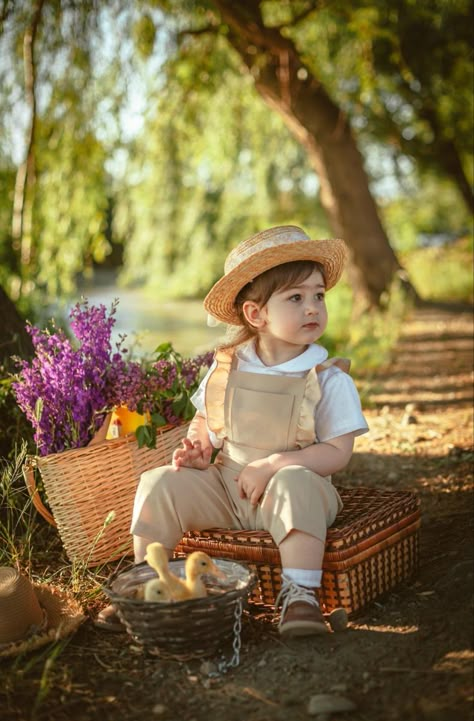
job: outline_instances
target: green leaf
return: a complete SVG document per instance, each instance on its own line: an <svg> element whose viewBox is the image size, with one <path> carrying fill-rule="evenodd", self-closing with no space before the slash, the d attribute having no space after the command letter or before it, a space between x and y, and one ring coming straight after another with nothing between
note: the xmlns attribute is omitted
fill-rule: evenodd
<svg viewBox="0 0 474 721"><path fill-rule="evenodd" d="M184 394L179 395L172 404L173 410L177 416L181 416L185 410L188 400L187 396Z"/></svg>
<svg viewBox="0 0 474 721"><path fill-rule="evenodd" d="M42 415L43 409L43 400L40 396L36 401L35 405L35 409L34 413L35 417L39 422L40 420Z"/></svg>
<svg viewBox="0 0 474 721"><path fill-rule="evenodd" d="M156 347L154 353L160 356L172 352L172 344L169 342L165 342Z"/></svg>
<svg viewBox="0 0 474 721"><path fill-rule="evenodd" d="M186 421L191 420L194 416L196 412L196 409L189 398L187 400L185 409L183 413L183 419Z"/></svg>
<svg viewBox="0 0 474 721"><path fill-rule="evenodd" d="M157 427L160 427L166 425L167 423L166 419L160 414L158 413L153 413L151 416L152 423Z"/></svg>
<svg viewBox="0 0 474 721"><path fill-rule="evenodd" d="M148 425L142 425L137 428L135 432L139 448L146 446L150 448L156 448L156 434L152 426Z"/></svg>

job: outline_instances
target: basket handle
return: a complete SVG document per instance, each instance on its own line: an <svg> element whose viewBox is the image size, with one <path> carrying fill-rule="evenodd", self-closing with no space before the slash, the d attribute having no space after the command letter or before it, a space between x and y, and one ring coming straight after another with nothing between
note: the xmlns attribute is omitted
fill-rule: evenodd
<svg viewBox="0 0 474 721"><path fill-rule="evenodd" d="M27 460L24 465L22 470L26 486L36 510L43 516L48 523L55 527L57 525L52 514L44 505L42 501L38 490L36 486L34 471L34 464L31 460Z"/></svg>

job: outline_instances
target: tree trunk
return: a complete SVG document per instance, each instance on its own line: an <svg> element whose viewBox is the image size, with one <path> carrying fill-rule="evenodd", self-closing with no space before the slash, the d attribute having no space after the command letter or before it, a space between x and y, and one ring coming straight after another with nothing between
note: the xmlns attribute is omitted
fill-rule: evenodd
<svg viewBox="0 0 474 721"><path fill-rule="evenodd" d="M13 199L12 240L14 249L20 252L20 269L22 281L31 273L32 235L33 190L35 179L35 150L36 112L36 91L35 87L36 79L35 48L38 27L40 23L44 0L37 0L34 5L31 22L25 32L23 42L24 75L25 85L25 99L30 112L30 119L26 137L26 151L25 158L19 167L17 172Z"/></svg>
<svg viewBox="0 0 474 721"><path fill-rule="evenodd" d="M231 0L213 0L230 30L228 38L241 57L254 78L256 88L268 105L278 111L293 134L306 150L321 183L321 202L328 215L333 232L347 242L352 254L351 279L356 295L362 296L365 304L371 306L378 305L384 292L388 289L395 275L401 269L380 221L375 203L369 189L368 179L347 118L330 98L321 84L303 63L293 42L282 35L278 29L265 27L261 16L259 0L246 0L236 3ZM415 291L408 285L414 296Z"/></svg>

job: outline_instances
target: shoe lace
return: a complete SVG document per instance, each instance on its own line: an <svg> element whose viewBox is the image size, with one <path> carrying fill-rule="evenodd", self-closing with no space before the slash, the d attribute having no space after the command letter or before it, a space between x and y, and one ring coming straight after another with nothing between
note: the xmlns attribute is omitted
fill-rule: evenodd
<svg viewBox="0 0 474 721"><path fill-rule="evenodd" d="M280 624L284 616L288 606L297 601L302 601L318 607L319 605L313 590L299 585L295 582L287 578L283 574L281 575L282 583L281 589L275 601L275 612L281 604L281 617Z"/></svg>

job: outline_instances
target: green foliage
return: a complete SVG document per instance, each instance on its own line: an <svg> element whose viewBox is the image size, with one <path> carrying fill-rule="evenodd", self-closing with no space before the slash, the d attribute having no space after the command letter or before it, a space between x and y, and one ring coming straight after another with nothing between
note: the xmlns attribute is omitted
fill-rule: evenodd
<svg viewBox="0 0 474 721"><path fill-rule="evenodd" d="M454 243L445 247L437 247L418 249L408 254L403 258L403 262L418 293L424 300L433 301L474 303L473 250L472 236L465 237Z"/></svg>
<svg viewBox="0 0 474 721"><path fill-rule="evenodd" d="M128 238L123 282L148 283L159 296L199 296L204 294L221 273L226 253L240 240L264 226L295 220L306 226L318 224L327 234L327 226L318 202L305 191L305 183L314 176L301 150L277 116L269 113L256 95L251 78L242 78L226 45L217 42L217 50L210 47L208 38L202 38L199 47L190 48L184 56L169 61L166 86L162 89L156 111L147 123L143 136L135 142L128 175L134 179L133 187L122 190L117 205L114 230L119 236Z"/></svg>
<svg viewBox="0 0 474 721"><path fill-rule="evenodd" d="M353 295L352 291L347 281L343 278L326 296L326 302L328 314L328 330L321 340L322 345L328 349L330 356L342 353L349 340L349 330L351 326L352 301Z"/></svg>
<svg viewBox="0 0 474 721"><path fill-rule="evenodd" d="M412 304L401 290L400 280L396 278L385 298L381 309L368 312L359 317L354 316L352 306L352 293L350 287L341 281L327 296L328 314L328 334L322 338L322 344L327 347L331 355L341 355L349 357L352 362L352 374L363 379L362 388L363 405L370 405L370 378L374 372L390 363L393 350L402 331L405 318L412 308ZM428 301L473 303L473 246L472 237L466 237L455 243L438 247L417 248L402 254L401 260L421 298Z"/></svg>
<svg viewBox="0 0 474 721"><path fill-rule="evenodd" d="M35 228L42 241L37 252L37 283L53 298L71 293L75 286L75 275L94 261L103 261L110 247L104 235L108 187L104 165L106 157L105 150L88 127L85 118L75 113L70 115L67 106L62 110L54 103L40 127L38 143L40 157L36 195ZM59 117L53 120L55 110Z"/></svg>
<svg viewBox="0 0 474 721"><path fill-rule="evenodd" d="M201 369L203 365L207 370L212 358L212 354L190 361L183 358L181 354L174 349L171 343L167 342L159 345L155 350L155 359L148 373L148 384L154 388L143 401L139 402L137 408L139 412L143 412L146 407L151 407L150 417L147 422L136 429L135 433L139 447L147 446L151 448L155 448L158 429L168 424L170 418L177 422L189 422L194 416L196 411L191 401L191 397L198 387L201 379Z"/></svg>
<svg viewBox="0 0 474 721"><path fill-rule="evenodd" d="M367 311L358 317L354 314L352 290L344 279L326 295L328 314L328 328L320 342L328 351L330 356L342 356L351 359L351 374L360 379L369 379L375 370L389 363L392 351L401 332L403 320L411 306L400 289L399 280L395 280L392 287L383 300L383 308ZM364 404L370 403L370 395L365 395ZM361 387L368 387L365 380Z"/></svg>
<svg viewBox="0 0 474 721"><path fill-rule="evenodd" d="M330 233L317 196L318 184L304 152L277 115L264 104L227 40L228 31L211 0L142 0L137 3L98 4L91 1L67 4L52 0L44 5L36 45L38 114L35 146L36 172L33 213L33 255L27 266L11 242L12 201L17 159L12 158L13 131L23 84L22 37L30 16L27 2L10 7L0 49L6 62L0 71L0 91L4 113L0 121L0 281L13 295L38 290L50 296L73 293L77 277L105 260L113 241L125 244L125 263L121 282L149 285L155 296L201 297L220 274L225 255L236 242L264 226L295 221L316 236ZM390 174L389 202L381 197L382 212L396 251L417 246L419 233L463 230L471 222L457 194L440 177L472 179L472 92L471 5L468 1L421 3L402 0L394 5L378 0L318 4L300 23L293 20L308 4L268 0L260 5L266 25L288 25L281 32L293 39L305 65L324 86L348 116L367 160L367 170L375 182ZM131 111L144 116L143 130L136 138L124 121ZM134 106L142 91L148 95L142 111Z"/></svg>
<svg viewBox="0 0 474 721"><path fill-rule="evenodd" d="M133 27L133 37L135 46L138 52L143 59L146 59L150 57L153 51L156 35L156 29L152 18L148 13L144 13L141 17L138 18Z"/></svg>
<svg viewBox="0 0 474 721"><path fill-rule="evenodd" d="M415 3L410 0L402 0L394 5L382 0L359 0L349 3L337 0L320 7L305 21L288 31L298 45L308 66L330 91L335 100L347 113L363 144L382 142L394 160L406 156L415 159L418 171L432 170L458 184L460 171L455 169L458 158L468 181L472 182L473 124L472 4L467 0L452 2Z"/></svg>
<svg viewBox="0 0 474 721"><path fill-rule="evenodd" d="M23 67L21 52L23 35L30 21L30 11L20 2L8 19L8 32L0 39L2 55L8 59L3 68L2 98L5 102L5 113L0 124L0 183L8 182L8 190L0 201L0 256L6 260L0 280L16 299L21 288L21 300L40 288L43 294L56 299L57 295L70 293L74 289L77 275L95 261L102 261L110 249L104 234L109 201L108 179L105 169L107 155L106 146L98 137L98 110L101 106L100 81L99 64L95 64L99 53L101 36L95 4L87 0L79 5L67 5L53 0L42 7L34 49L36 76L36 106L35 133L33 149L34 173L28 180L29 195L33 201L31 258L23 256L20 243L12 246L10 234L14 183L12 148L14 139L16 147L16 158L23 158L26 152L21 137L24 125L30 121L30 108L20 107ZM15 122L20 126L12 129Z"/></svg>
<svg viewBox="0 0 474 721"><path fill-rule="evenodd" d="M12 273L18 274L18 268L16 255L12 243L11 231L13 191L15 180L15 171L12 163L4 159L4 163L0 165L0 283L3 287L7 287Z"/></svg>
<svg viewBox="0 0 474 721"><path fill-rule="evenodd" d="M0 457L10 461L15 455L15 449L24 442L29 452L34 452L35 448L32 429L29 423L17 404L12 392L11 385L13 381L12 376L8 374L6 369L0 363Z"/></svg>
<svg viewBox="0 0 474 721"><path fill-rule="evenodd" d="M395 198L381 203L381 214L393 246L396 251L403 253L416 249L420 244L420 235L437 235L442 234L454 236L464 234L471 225L470 215L453 185L446 180L442 181L432 174L428 174L423 183L417 184L414 179L405 184L404 191Z"/></svg>
<svg viewBox="0 0 474 721"><path fill-rule="evenodd" d="M373 181L373 192L378 194L381 213L394 249L398 251L418 247L420 234L461 233L471 226L471 213L461 192L473 180L473 123L472 4L464 0L454 3L436 2L428 5L403 0L394 6L381 1L359 0L353 3L335 2L318 7L306 20L287 30L296 43L309 67L330 91L335 100L348 113L366 158L366 167ZM266 3L268 22L279 9L278 22L289 22L299 10L286 3Z"/></svg>

